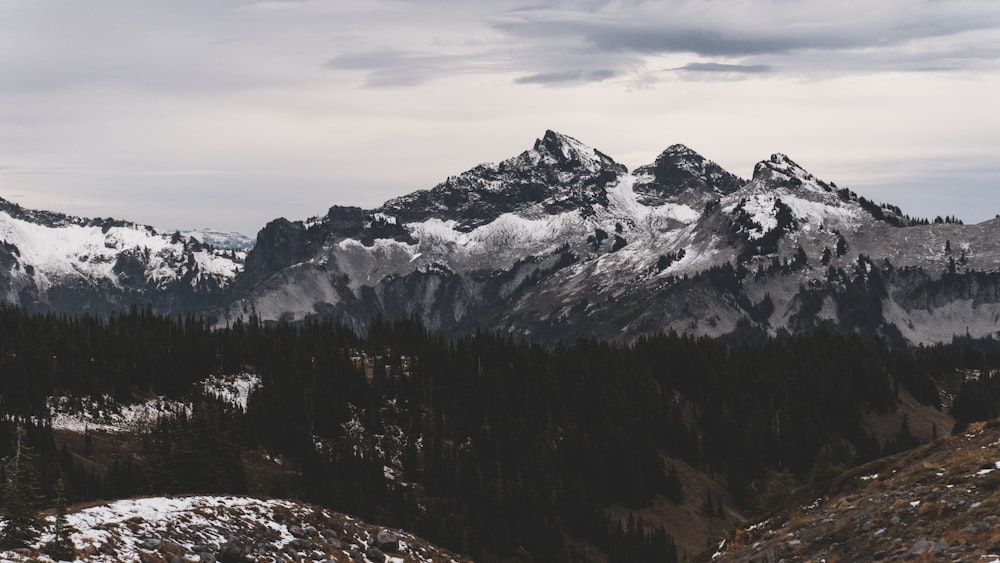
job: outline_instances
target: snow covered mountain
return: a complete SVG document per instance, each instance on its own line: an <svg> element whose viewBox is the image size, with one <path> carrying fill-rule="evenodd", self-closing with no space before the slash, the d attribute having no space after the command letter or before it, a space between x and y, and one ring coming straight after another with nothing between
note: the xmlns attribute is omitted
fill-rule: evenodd
<svg viewBox="0 0 1000 563"><path fill-rule="evenodd" d="M746 181L682 145L672 145L648 165L629 171L606 154L565 135L548 130L529 150L499 163L478 165L433 187L389 201L376 210L334 206L324 215L304 221L274 220L261 230L243 264L239 253L221 253L114 222L107 232L146 232L159 243L119 242L96 226L64 219L58 224L88 230L107 251L132 256L143 244L150 247L123 277L116 256L102 271L87 250L50 257L48 270L95 282L122 303L121 295L144 295L162 310L200 310L220 323L254 312L265 319L300 319L309 314L331 315L363 330L375 317L417 317L431 328L457 335L485 327L550 342L584 336L623 340L665 330L708 335L753 335L800 331L823 325L914 342L948 341L954 334L992 335L1000 328L1000 219L968 226L950 220L931 223L906 217L898 207L875 203L812 175L786 156L777 154L759 163ZM39 258L24 259L9 250L0 259L5 266L0 283L9 301L32 303L35 295L56 310L61 303L38 273ZM23 252L7 226L0 237ZM32 224L23 211L3 221Z"/></svg>
<svg viewBox="0 0 1000 563"><path fill-rule="evenodd" d="M210 246L216 249L223 250L247 251L253 247L255 240L243 234L235 232L225 232L212 229L200 229L194 230L181 231L180 234L186 239L192 238L202 243Z"/></svg>
<svg viewBox="0 0 1000 563"><path fill-rule="evenodd" d="M64 312L103 311L130 306L151 304L162 310L185 311L209 303L208 299L232 281L241 270L245 251L218 250L193 237L185 237L179 233L161 234L150 227L112 219L85 219L51 212L27 210L0 198L0 295L3 301L15 303L31 310Z"/></svg>
<svg viewBox="0 0 1000 563"><path fill-rule="evenodd" d="M630 172L606 154L550 130L530 149L501 163L479 165L432 188L395 199L375 210L335 207L326 215L303 222L276 220L263 229L247 259L246 271L231 287L216 314L225 319L255 311L265 318L300 318L311 313L330 314L362 328L376 316L416 316L430 327L458 334L485 327L548 341L586 336L627 340L663 330L712 335L793 332L824 324L916 342L947 340L955 333L990 334L1000 329L1000 220L970 226L913 220L891 205L879 205L813 176L786 156L777 154L758 164L747 182L682 145L671 146L649 165Z"/></svg>

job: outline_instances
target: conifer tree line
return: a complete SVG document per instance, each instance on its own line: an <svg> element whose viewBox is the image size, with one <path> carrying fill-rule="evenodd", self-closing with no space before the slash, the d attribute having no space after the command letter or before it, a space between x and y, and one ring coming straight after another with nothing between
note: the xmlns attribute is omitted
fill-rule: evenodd
<svg viewBox="0 0 1000 563"><path fill-rule="evenodd" d="M1000 343L966 338L935 347L897 347L874 338L819 330L805 335L740 342L666 334L642 338L628 346L589 340L549 348L487 332L448 341L411 320L377 321L363 337L332 321L313 318L297 323L263 323L254 316L215 330L202 319L163 317L138 309L108 318L35 316L0 305L0 451L7 484L19 440L35 449L36 507L144 494L243 493L259 478L247 464L249 451L264 451L284 459L295 475L264 483L266 494L299 498L388 525L409 529L437 543L487 561L528 553L537 561L585 561L574 539L598 546L613 560L678 560L670 530L608 519L608 507L639 511L657 496L681 503L684 489L669 458L726 476L731 496L745 512L766 505L767 474L777 472L799 482L824 478L831 468L863 462L911 442L881 445L863 428L862 414L894 411L903 388L923 402L940 408L937 381L959 369L980 369L985 376L965 384L955 400L954 413L961 423L1000 414L1000 379L988 375L1000 365ZM142 455L95 467L84 453L57 446L46 422L46 396L107 396L121 403L156 394L192 401L193 410L164 420L140 437ZM198 394L193 385L207 376L253 370L264 382L244 412ZM705 514L722 514L720 499L704 499ZM10 519L15 496L4 490L5 517ZM386 478L386 465L402 472L397 478Z"/></svg>

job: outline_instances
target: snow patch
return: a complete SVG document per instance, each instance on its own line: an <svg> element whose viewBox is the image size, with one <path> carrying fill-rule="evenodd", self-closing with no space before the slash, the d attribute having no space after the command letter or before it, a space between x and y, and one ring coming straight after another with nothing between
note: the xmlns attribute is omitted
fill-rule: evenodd
<svg viewBox="0 0 1000 563"><path fill-rule="evenodd" d="M202 387L205 393L216 398L225 403L242 410L246 412L250 397L261 385L261 380L257 375L246 373L241 373L236 375L220 376L211 376L202 382Z"/></svg>
<svg viewBox="0 0 1000 563"><path fill-rule="evenodd" d="M158 396L135 404L120 405L109 394L97 398L56 396L46 399L52 428L82 433L88 431L99 431L111 433L141 432L150 429L163 419L176 417L179 413L192 414L192 404ZM245 411L252 393L261 386L261 381L257 375L243 373L229 376L210 376L199 385L206 394L231 406Z"/></svg>
<svg viewBox="0 0 1000 563"><path fill-rule="evenodd" d="M191 414L191 405L163 397L153 398L143 402L129 405L119 405L111 396L105 395L99 398L50 397L46 400L53 429L68 430L81 433L92 430L116 433L143 431L152 427L161 419L175 416L180 413Z"/></svg>

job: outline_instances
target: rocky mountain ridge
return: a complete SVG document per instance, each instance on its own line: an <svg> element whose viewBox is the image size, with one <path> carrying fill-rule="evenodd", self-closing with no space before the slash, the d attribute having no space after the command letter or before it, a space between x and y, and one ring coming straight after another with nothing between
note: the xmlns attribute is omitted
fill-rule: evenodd
<svg viewBox="0 0 1000 563"><path fill-rule="evenodd" d="M823 325L911 342L943 341L955 334L992 335L1000 328L1000 219L966 227L950 219L932 223L907 217L897 206L875 203L812 175L785 155L776 154L756 165L750 180L743 180L681 144L669 147L651 164L631 172L607 155L567 136L548 130L529 150L496 164L482 164L430 188L397 198L373 210L334 206L325 215L304 221L276 219L261 230L243 265L237 256L228 272L186 293L154 284L153 269L141 260L133 268L133 299L146 299L162 312L199 311L221 324L255 313L265 320L295 320L314 314L333 316L362 331L376 318L418 317L427 327L455 335L485 328L548 342L584 337L630 341L642 335L668 330L701 335L763 335L806 330ZM54 310L87 310L72 298L52 299L53 288L22 282L10 257L11 274L0 282L10 303L42 303ZM100 283L79 281L115 295L105 307L128 301Z"/></svg>

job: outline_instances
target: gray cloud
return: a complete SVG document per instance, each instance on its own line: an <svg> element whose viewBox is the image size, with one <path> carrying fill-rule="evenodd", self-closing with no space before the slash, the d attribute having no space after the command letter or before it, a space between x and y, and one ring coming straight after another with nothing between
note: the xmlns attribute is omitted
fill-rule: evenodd
<svg viewBox="0 0 1000 563"><path fill-rule="evenodd" d="M726 73L735 73L758 74L773 72L774 68L770 65L761 64L749 65L714 63L700 63L694 62L672 70L691 72Z"/></svg>
<svg viewBox="0 0 1000 563"><path fill-rule="evenodd" d="M437 77L466 71L467 59L463 57L392 50L348 53L335 56L323 64L325 70L359 70L368 72L364 83L364 87L401 87L417 85Z"/></svg>
<svg viewBox="0 0 1000 563"><path fill-rule="evenodd" d="M777 74L786 72L797 73L855 74L861 72L969 69L1000 60L1000 47L990 38L1000 26L1000 6L992 0L888 0L862 5L847 1L677 0L553 0L522 4L503 0L486 4L457 3L443 0L421 2L399 1L405 12L390 14L397 25L409 25L408 18L438 29L434 37L457 35L475 43L477 51L443 51L433 47L433 42L402 41L390 47L360 48L329 58L324 69L366 71L365 87L396 87L416 85L461 73L514 72L516 84L572 85L641 75L647 56L687 54L722 60L692 62L678 77L694 78L705 73ZM433 11L441 20L426 19ZM594 71L571 69L616 69Z"/></svg>
<svg viewBox="0 0 1000 563"><path fill-rule="evenodd" d="M520 77L515 80L516 83L523 84L539 84L548 85L587 82L601 82L615 77L617 73L611 69L598 69L596 70L582 70L560 71L534 74Z"/></svg>
<svg viewBox="0 0 1000 563"><path fill-rule="evenodd" d="M181 226L202 223L252 232L275 214L304 218L338 202L376 205L386 198L431 185L473 163L516 154L547 127L564 130L636 165L648 163L662 147L677 141L696 143L724 159L759 151L839 155L860 152L880 164L864 171L868 176L884 169L881 154L905 153L925 160L945 152L993 162L998 151L996 129L983 115L992 115L1000 65L1000 4L994 0L665 0L491 0L482 3L451 0L174 0L135 0L125 3L6 0L0 16L0 187L6 194L26 194L24 205ZM239 203L192 208L189 202L202 192L215 203L231 199ZM290 202L307 202L278 208L275 189ZM862 151L857 141L881 135ZM735 89L724 82L751 77ZM691 81L679 89L664 84L679 80ZM949 173L957 178L969 175L964 168ZM753 162L733 171L748 174Z"/></svg>
<svg viewBox="0 0 1000 563"><path fill-rule="evenodd" d="M519 41L545 43L549 48L540 61L552 62L573 52L617 57L620 62L648 55L688 53L706 57L737 59L739 65L758 68L762 56L787 58L793 62L800 55L821 53L834 71L862 71L870 68L871 55L902 71L920 67L967 67L983 60L996 60L1000 54L987 37L971 38L965 48L973 51L974 57L953 57L956 46L941 39L959 39L971 33L1000 29L1000 10L995 3L984 0L937 2L933 0L889 0L862 6L845 2L765 2L738 0L649 2L640 0L631 2L591 2L581 9L577 3L551 3L543 9L509 11L491 23L494 29ZM781 68L822 70L827 67L789 64ZM885 55L895 50L902 51L892 58Z"/></svg>

